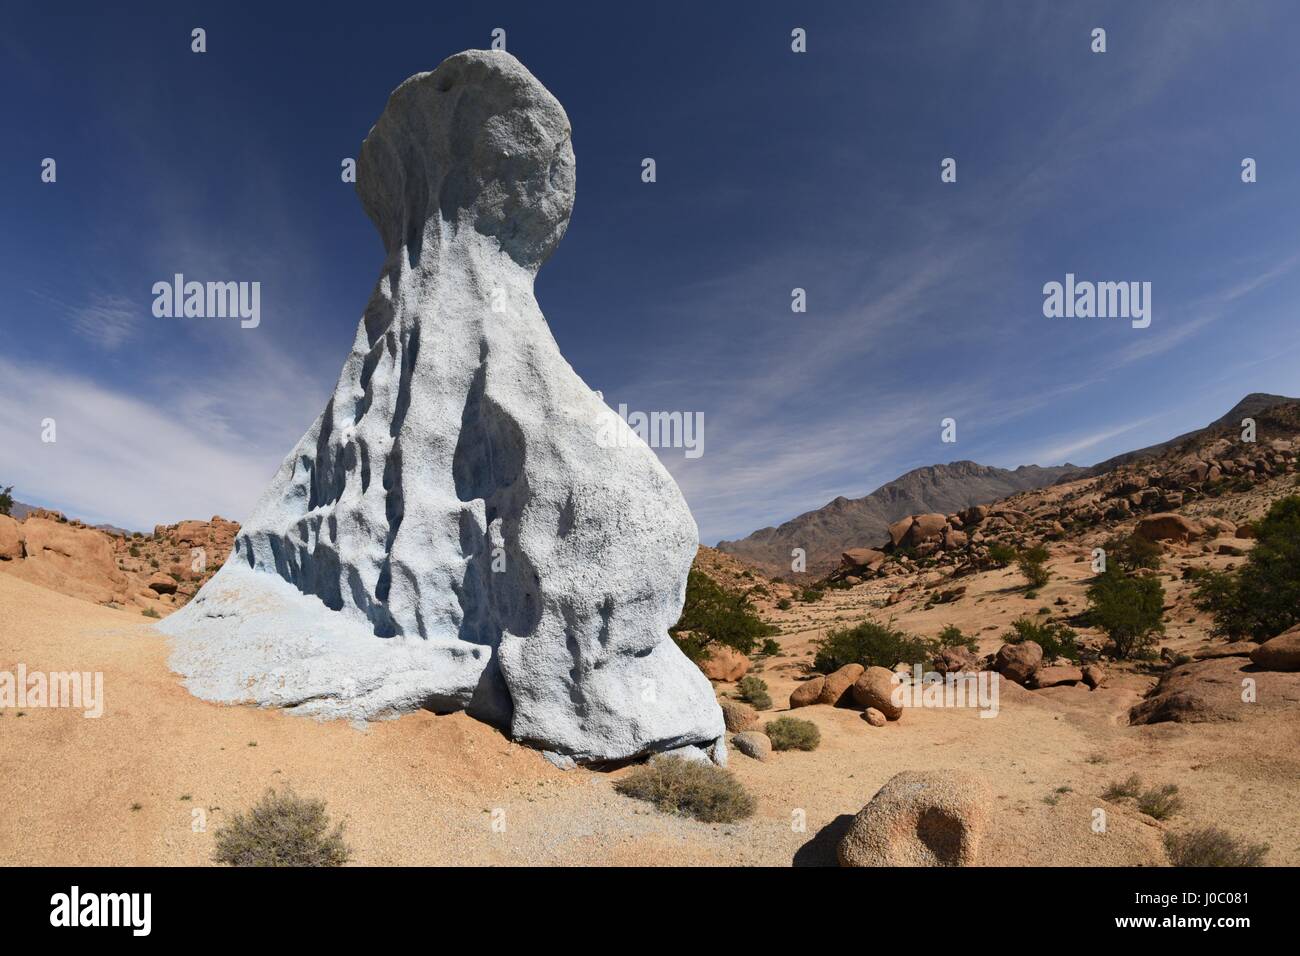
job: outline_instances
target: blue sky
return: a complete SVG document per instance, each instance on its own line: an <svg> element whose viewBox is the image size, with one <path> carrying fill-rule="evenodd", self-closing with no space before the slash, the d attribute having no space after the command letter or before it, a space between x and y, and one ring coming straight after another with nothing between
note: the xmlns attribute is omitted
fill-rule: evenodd
<svg viewBox="0 0 1300 956"><path fill-rule="evenodd" d="M0 479L19 499L134 528L216 513L242 518L329 395L384 257L378 237L340 174L398 82L506 29L508 46L561 101L573 122L578 198L568 235L538 276L537 297L566 358L614 406L704 413L705 454L659 451L689 499L705 542L734 538L843 496L860 496L912 467L965 457L993 465L1088 463L1206 424L1251 390L1299 395L1300 125L1296 123L1300 10L1294 3L657 3L622 9L580 4L435 4L317 5L311 13L264 13L265 5L163 3L56 16L9 9L0 28L0 95L7 145L0 155ZM231 320L154 318L151 285L178 272L200 280L260 281L262 322L255 330ZM1152 282L1153 322L1044 318L1042 286L1070 272L1083 279ZM807 29L808 53L790 52L791 28ZM1241 158L1256 158L1259 182L1241 183ZM207 30L208 53L190 53L190 30ZM808 313L790 312L793 287L807 289ZM942 158L957 159L957 183L940 183ZM641 183L641 159L655 157L659 181ZM1090 52L1092 28L1107 29L1107 53ZM957 443L940 442L943 418L957 419ZM40 182L43 158L57 160L57 183ZM40 441L43 419L56 420L57 442Z"/></svg>

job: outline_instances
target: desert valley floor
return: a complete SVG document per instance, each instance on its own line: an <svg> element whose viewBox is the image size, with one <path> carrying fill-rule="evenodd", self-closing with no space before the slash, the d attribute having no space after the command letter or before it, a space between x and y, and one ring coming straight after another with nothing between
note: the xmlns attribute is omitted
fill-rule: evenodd
<svg viewBox="0 0 1300 956"><path fill-rule="evenodd" d="M909 709L902 720L871 728L858 711L824 706L800 708L824 735L818 751L776 753L763 764L732 752L731 768L758 799L757 814L740 824L712 825L665 815L612 790L620 772L559 771L532 750L465 716L419 713L358 728L344 722L319 722L271 710L213 705L192 697L167 667L168 642L137 614L101 607L0 574L0 661L24 661L29 670L90 670L104 673L106 707L99 720L61 709L5 710L0 723L0 864L205 864L212 855L212 832L227 813L250 806L266 788L292 784L300 793L324 798L333 818L344 821L356 864L834 865L836 841L849 820L891 776L903 769L958 768L975 771L988 781L996 800L979 862L994 865L1160 865L1162 830L1211 822L1237 834L1271 843L1270 864L1300 864L1300 818L1289 810L1300 781L1300 709L1232 722L1127 726L1126 713L1155 678L1118 672L1096 692L1077 685L1029 692L1004 680L1000 716L982 720L976 710ZM828 620L861 617L873 589L829 592L813 618L796 606L778 639L784 652L756 666L782 712L803 662ZM972 576L963 608L895 608L899 624L919 631L952 621L973 630L1008 623L1025 599L1011 594L1014 570ZM1162 824L1099 796L1108 783L1135 773L1148 783L1177 782L1186 805L1177 818ZM1062 560L1036 604L1078 599L1082 568ZM1089 827L1095 807L1106 807L1110 823L1103 835ZM206 811L206 832L192 829L195 807ZM1172 635L1170 645L1200 646L1197 637ZM1008 605L995 612L977 602L982 594ZM980 650L993 650L999 642L991 629ZM791 825L799 809L805 813L806 829Z"/></svg>

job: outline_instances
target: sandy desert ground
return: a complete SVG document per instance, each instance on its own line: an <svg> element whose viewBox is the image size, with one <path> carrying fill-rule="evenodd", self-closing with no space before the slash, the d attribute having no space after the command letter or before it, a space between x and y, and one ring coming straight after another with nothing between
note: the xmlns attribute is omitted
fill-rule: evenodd
<svg viewBox="0 0 1300 956"><path fill-rule="evenodd" d="M322 723L277 711L212 705L191 696L166 666L167 640L136 613L97 606L0 574L0 669L103 671L105 714L96 720L65 709L6 709L0 720L0 864L205 864L211 857L214 829L234 810L250 806L266 788L291 784L299 793L324 798L333 818L344 821L355 864L818 865L834 863L835 843L849 820L892 775L903 769L963 768L987 778L996 803L980 860L990 865L1160 865L1162 830L1209 823L1272 846L1269 864L1300 864L1300 819L1289 810L1300 782L1300 713L1229 723L1127 727L1123 715L1155 678L1119 674L1095 693L1078 686L1030 692L1004 682L1000 715L988 720L973 710L908 710L901 721L876 729L853 710L816 706L799 710L820 727L824 742L814 753L779 753L763 764L733 752L730 766L760 802L755 816L741 824L713 825L667 816L613 792L619 772L559 771L531 750L464 716L420 713L359 728L343 722ZM1151 784L1177 782L1187 805L1177 817L1162 824L1099 797L1105 785L1132 773ZM785 651L759 667L781 712L821 626L804 627L797 609L780 641ZM818 608L819 615L858 617L869 591L833 592ZM998 571L971 578L972 598L1002 589ZM1109 813L1105 834L1089 827L1097 806ZM1040 595L1047 603L1074 585L1062 579ZM920 614L901 606L899 621L921 630ZM971 599L961 614L980 615L980 604ZM206 814L206 828L193 827L196 808Z"/></svg>

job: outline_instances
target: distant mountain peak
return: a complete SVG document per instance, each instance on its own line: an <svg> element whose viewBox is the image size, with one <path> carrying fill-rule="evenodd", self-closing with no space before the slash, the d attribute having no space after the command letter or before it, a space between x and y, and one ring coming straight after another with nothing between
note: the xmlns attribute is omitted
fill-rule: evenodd
<svg viewBox="0 0 1300 956"><path fill-rule="evenodd" d="M973 505L990 503L1016 493L1049 485L1083 470L1071 465L1044 468L1034 465L1008 470L965 459L916 467L865 496L854 500L840 496L818 509L803 514L778 526L761 529L741 540L718 542L718 550L734 555L775 574L789 574L792 548L804 548L810 574L837 566L843 549L879 544L886 538L889 524L909 514L932 512L951 513Z"/></svg>

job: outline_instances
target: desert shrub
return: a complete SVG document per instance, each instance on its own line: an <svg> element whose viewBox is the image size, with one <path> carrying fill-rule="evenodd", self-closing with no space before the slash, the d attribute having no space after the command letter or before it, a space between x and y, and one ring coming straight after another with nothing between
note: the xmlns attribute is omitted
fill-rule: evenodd
<svg viewBox="0 0 1300 956"><path fill-rule="evenodd" d="M752 815L757 802L727 770L707 762L660 755L633 770L629 775L615 784L615 790L622 795L649 802L662 812L690 816L705 822L732 822Z"/></svg>
<svg viewBox="0 0 1300 956"><path fill-rule="evenodd" d="M1096 578L1087 591L1089 606L1087 614L1090 623L1104 631L1111 641L1116 658L1121 659L1140 656L1154 644L1158 635L1164 632L1163 617L1164 589L1157 577L1128 577L1118 566L1108 565L1107 570Z"/></svg>
<svg viewBox="0 0 1300 956"><path fill-rule="evenodd" d="M1139 811L1157 820L1165 820L1178 811L1182 805L1182 800L1177 795L1179 788L1173 784L1167 784L1162 786L1149 788L1138 795L1136 804Z"/></svg>
<svg viewBox="0 0 1300 956"><path fill-rule="evenodd" d="M12 486L8 486L0 489L0 515L10 515L13 505L12 490Z"/></svg>
<svg viewBox="0 0 1300 956"><path fill-rule="evenodd" d="M781 610L789 610L792 606L791 599L782 597L777 603L777 608Z"/></svg>
<svg viewBox="0 0 1300 956"><path fill-rule="evenodd" d="M940 631L937 640L941 647L962 647L974 652L978 652L978 640L972 635L965 635L958 626L949 624Z"/></svg>
<svg viewBox="0 0 1300 956"><path fill-rule="evenodd" d="M1208 826L1180 834L1165 833L1164 845L1171 863L1176 867L1255 867L1263 865L1264 858L1270 848L1267 844L1248 844L1213 826Z"/></svg>
<svg viewBox="0 0 1300 956"><path fill-rule="evenodd" d="M928 663L941 646L936 642L909 634L890 625L883 625L871 620L865 620L854 627L833 629L814 644L817 649L813 664L814 669L823 673L829 673L847 664L858 663L865 667L880 666L891 668L898 663Z"/></svg>
<svg viewBox="0 0 1300 956"><path fill-rule="evenodd" d="M1163 552L1158 543L1136 534L1132 534L1126 537L1120 536L1113 537L1104 544L1107 566L1114 564L1124 571L1132 571L1142 568L1154 570L1161 568Z"/></svg>
<svg viewBox="0 0 1300 956"><path fill-rule="evenodd" d="M747 675L740 680L738 687L740 699L750 704L757 710L771 709L772 702L766 682L754 675Z"/></svg>
<svg viewBox="0 0 1300 956"><path fill-rule="evenodd" d="M763 655L770 656L781 653L781 645L775 640L771 638L765 638L760 648L759 653Z"/></svg>
<svg viewBox="0 0 1300 956"><path fill-rule="evenodd" d="M1033 641L1042 647L1044 660L1048 661L1061 657L1077 662L1080 658L1077 642L1077 633L1072 629L1062 624L1049 622L1040 622L1032 618L1022 617L1012 621L1012 630L1001 635L1004 643L1017 644L1027 641Z"/></svg>
<svg viewBox="0 0 1300 956"><path fill-rule="evenodd" d="M140 556L140 551L138 545L133 544L128 547L128 552L130 556L137 558Z"/></svg>
<svg viewBox="0 0 1300 956"><path fill-rule="evenodd" d="M800 600L805 603L814 603L823 599L824 595L824 590L816 588L806 588L801 595Z"/></svg>
<svg viewBox="0 0 1300 956"><path fill-rule="evenodd" d="M1108 785L1102 794L1103 799L1113 801L1123 798L1129 798L1136 797L1141 790L1141 781L1138 775L1134 774L1123 781L1114 781Z"/></svg>
<svg viewBox="0 0 1300 956"><path fill-rule="evenodd" d="M1021 551L1016 558L1017 567L1024 576L1031 590L1036 590L1046 585L1052 576L1045 566L1050 553L1040 545Z"/></svg>
<svg viewBox="0 0 1300 956"><path fill-rule="evenodd" d="M1002 568L1008 567L1017 558L1017 554L1014 548L1009 545L998 542L989 546L988 555L991 562L996 566Z"/></svg>
<svg viewBox="0 0 1300 956"><path fill-rule="evenodd" d="M269 790L248 813L236 812L231 820L219 828L215 836L214 861L235 866L339 866L348 861L351 851L343 839L343 824L339 824L331 831L324 801L299 797L290 787L280 792Z"/></svg>
<svg viewBox="0 0 1300 956"><path fill-rule="evenodd" d="M1208 572L1200 574L1195 599L1199 608L1214 615L1214 634L1235 639L1251 638L1262 642L1300 623L1300 496L1289 496L1275 502L1264 519L1255 525L1256 543L1249 553L1243 566L1234 574Z"/></svg>
<svg viewBox="0 0 1300 956"><path fill-rule="evenodd" d="M799 750L804 751L815 750L820 742L820 734L816 725L809 721L792 717L781 717L766 724L764 731L771 741L774 750L779 751Z"/></svg>
<svg viewBox="0 0 1300 956"><path fill-rule="evenodd" d="M720 644L731 647L745 654L751 653L758 639L776 631L762 622L745 596L728 592L702 572L692 569L688 575L686 597L681 618L670 630L688 657L697 662L709 657L709 645Z"/></svg>
<svg viewBox="0 0 1300 956"><path fill-rule="evenodd" d="M154 608L146 608L140 613L146 617L156 619L160 618L160 614Z"/></svg>

